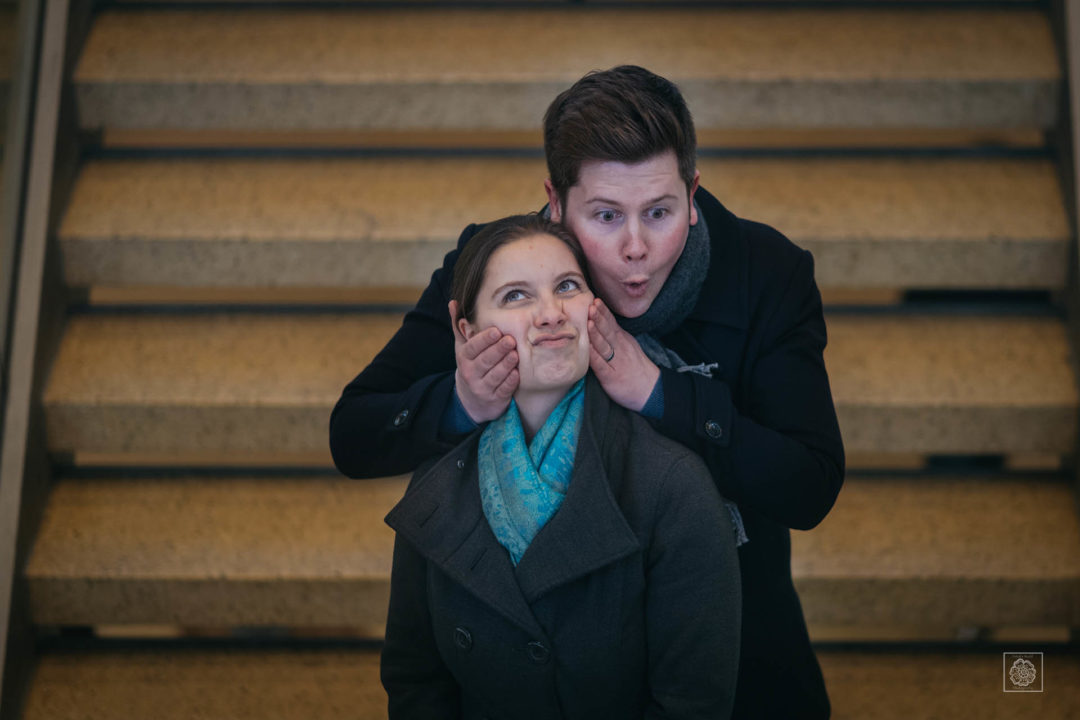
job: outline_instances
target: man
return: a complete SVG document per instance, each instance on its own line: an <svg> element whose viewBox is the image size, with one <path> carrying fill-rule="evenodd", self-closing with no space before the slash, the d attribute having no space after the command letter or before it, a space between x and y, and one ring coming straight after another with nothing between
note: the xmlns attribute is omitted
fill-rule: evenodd
<svg viewBox="0 0 1080 720"><path fill-rule="evenodd" d="M791 577L789 528L810 529L832 508L844 477L843 449L823 360L826 332L811 256L769 227L736 217L699 186L693 121L675 85L639 67L626 66L587 75L553 101L543 121L549 178L545 183L551 217L569 226L581 240L597 300L590 310L590 366L612 400L651 419L657 430L700 454L736 519L743 595L742 645L734 714L736 718L828 718L830 706ZM339 470L353 478L405 473L427 458L448 452L465 433L503 413L518 382L515 342L493 328L466 341L451 328L450 283L457 254L477 228L469 226L395 336L366 369L346 387L331 417L331 450Z"/></svg>

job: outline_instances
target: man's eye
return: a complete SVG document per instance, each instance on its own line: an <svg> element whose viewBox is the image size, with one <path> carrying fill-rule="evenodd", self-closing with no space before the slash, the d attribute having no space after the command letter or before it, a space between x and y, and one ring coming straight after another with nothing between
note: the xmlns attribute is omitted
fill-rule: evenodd
<svg viewBox="0 0 1080 720"><path fill-rule="evenodd" d="M597 216L601 221L607 223L612 222L616 219L617 215L615 211L609 210L603 210L598 213Z"/></svg>
<svg viewBox="0 0 1080 720"><path fill-rule="evenodd" d="M668 214L668 210L665 208L660 207L656 208L653 208L648 211L648 217L653 220L659 220L664 218Z"/></svg>
<svg viewBox="0 0 1080 720"><path fill-rule="evenodd" d="M560 293L564 293L579 289L581 287L576 280L566 279L561 282L556 288L556 292Z"/></svg>

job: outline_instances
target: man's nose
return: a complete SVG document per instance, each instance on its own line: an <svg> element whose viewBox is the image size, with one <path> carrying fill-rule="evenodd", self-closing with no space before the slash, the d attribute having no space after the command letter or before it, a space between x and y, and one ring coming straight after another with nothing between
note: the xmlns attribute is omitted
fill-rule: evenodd
<svg viewBox="0 0 1080 720"><path fill-rule="evenodd" d="M633 221L627 224L622 246L622 255L625 261L637 261L643 259L647 254L648 248L640 222Z"/></svg>

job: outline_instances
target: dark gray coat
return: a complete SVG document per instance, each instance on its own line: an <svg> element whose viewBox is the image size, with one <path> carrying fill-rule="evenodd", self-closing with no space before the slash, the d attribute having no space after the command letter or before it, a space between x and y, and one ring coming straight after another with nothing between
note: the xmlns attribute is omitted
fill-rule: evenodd
<svg viewBox="0 0 1080 720"><path fill-rule="evenodd" d="M516 569L494 536L481 510L476 465L477 433L440 460L416 473L402 501L386 517L397 532L389 612L381 675L390 699L390 718L594 719L599 718L729 718L733 704L738 665L741 601L738 563L731 520L702 461L687 449L661 436L637 415L613 404L590 375L587 382L585 410L571 483L561 507L533 541Z"/></svg>

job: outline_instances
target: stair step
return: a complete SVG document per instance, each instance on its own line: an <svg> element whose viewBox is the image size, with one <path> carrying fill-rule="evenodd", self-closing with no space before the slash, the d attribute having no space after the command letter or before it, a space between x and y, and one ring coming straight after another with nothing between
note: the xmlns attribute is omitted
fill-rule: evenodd
<svg viewBox="0 0 1080 720"><path fill-rule="evenodd" d="M158 720L191 720L195 718L262 718L268 720L331 720L345 716L362 720L386 719L386 695L379 680L379 651L283 650L183 650L59 652L42 656L32 681L21 720L114 720L118 718L154 718Z"/></svg>
<svg viewBox="0 0 1080 720"><path fill-rule="evenodd" d="M172 478L61 481L54 490L27 569L35 623L69 625L172 623L190 626L350 626L366 628L381 638L387 608L394 533L382 520L404 492L406 478L361 481L324 477Z"/></svg>
<svg viewBox="0 0 1080 720"><path fill-rule="evenodd" d="M49 447L55 452L174 455L180 465L185 455L228 453L238 458L263 454L328 457L327 418L344 385L357 374L400 326L400 314L103 314L71 317L44 393ZM1053 317L958 315L834 315L827 316L830 342L825 355L847 451L854 453L1069 453L1075 445L1077 397L1063 322Z"/></svg>
<svg viewBox="0 0 1080 720"><path fill-rule="evenodd" d="M344 712L359 720L380 720L386 717L386 697L378 678L377 651L294 650L290 651L163 651L52 653L41 659L27 698L24 720L112 720L118 717L153 717L162 720L188 720L194 717L260 717L274 720L340 718ZM1080 658L1063 650L1044 653L1045 692L1003 694L1003 656L998 652L897 651L881 652L821 650L818 654L836 720L895 720L976 717L986 720L1012 720L1017 717L1071 718L1080 704Z"/></svg>
<svg viewBox="0 0 1080 720"><path fill-rule="evenodd" d="M540 158L410 158L98 160L83 167L60 229L67 283L74 286L123 286L307 288L423 287L466 224L539 208L546 202L541 183L547 172ZM1070 230L1055 167L1047 159L972 159L701 158L703 184L737 214L774 225L815 255L818 284L824 288L1063 288Z"/></svg>
<svg viewBox="0 0 1080 720"><path fill-rule="evenodd" d="M404 492L404 478L368 481L321 477L233 478L191 477L107 480L63 480L54 488L26 571L35 623L46 625L177 624L191 626L352 626L380 636L388 600L393 534L381 520ZM807 620L811 624L928 626L1076 625L1080 619L1080 528L1068 484L1036 479L849 478L831 515L814 531L792 533L793 573Z"/></svg>
<svg viewBox="0 0 1080 720"><path fill-rule="evenodd" d="M557 8L498 9L364 9L106 10L96 18L74 75L80 121L85 128L308 130L393 129L536 129L550 100L587 70L628 62L643 65L681 84L700 128L901 127L1050 127L1055 123L1061 75L1048 18L1038 9L891 9Z"/></svg>
<svg viewBox="0 0 1080 720"><path fill-rule="evenodd" d="M1072 487L1064 481L1026 478L944 477L875 477L848 479L827 519L811 532L792 532L792 571L808 623L817 624L979 626L1059 624L1080 625L1080 525Z"/></svg>

